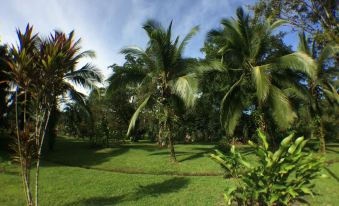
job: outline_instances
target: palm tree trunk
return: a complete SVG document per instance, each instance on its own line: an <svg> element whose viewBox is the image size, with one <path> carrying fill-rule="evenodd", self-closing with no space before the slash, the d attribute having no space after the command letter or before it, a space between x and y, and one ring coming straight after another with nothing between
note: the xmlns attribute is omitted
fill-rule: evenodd
<svg viewBox="0 0 339 206"><path fill-rule="evenodd" d="M165 133L168 139L168 146L170 150L170 157L171 161L176 162L177 162L176 157L175 151L174 148L174 143L172 135L170 133L170 129L168 128L167 121L167 116L166 119L163 126L164 126L163 130ZM167 111L166 113L168 114Z"/></svg>
<svg viewBox="0 0 339 206"><path fill-rule="evenodd" d="M322 112L321 107L322 109L320 102L321 102L321 98L320 94L316 92L316 85L315 87L313 83L311 85L311 96L312 94L314 101L315 99L315 105L316 107L314 112L315 114L315 118L316 124L314 124L318 127L317 131L319 140L319 152L323 154L326 152L325 139L324 128L322 118Z"/></svg>
<svg viewBox="0 0 339 206"><path fill-rule="evenodd" d="M319 152L323 154L327 153L326 152L325 136L324 131L323 124L322 120L319 120Z"/></svg>
<svg viewBox="0 0 339 206"><path fill-rule="evenodd" d="M159 122L159 126L158 137L158 141L157 139L159 147L162 148L162 136L161 138L162 134L162 127L161 122Z"/></svg>
<svg viewBox="0 0 339 206"><path fill-rule="evenodd" d="M170 153L171 161L176 162L177 162L176 158L176 154L175 153L173 140L172 135L168 135L168 139L169 143Z"/></svg>

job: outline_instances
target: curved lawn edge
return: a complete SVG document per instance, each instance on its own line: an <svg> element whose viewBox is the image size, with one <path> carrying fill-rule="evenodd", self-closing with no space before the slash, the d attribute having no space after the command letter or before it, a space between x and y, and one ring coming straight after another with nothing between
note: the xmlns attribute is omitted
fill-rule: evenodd
<svg viewBox="0 0 339 206"><path fill-rule="evenodd" d="M126 174L150 175L163 176L188 176L186 177L193 176L222 176L225 174L221 173L207 173L209 172L203 173L199 173L179 172L173 172L169 171L159 172L147 172L140 170L136 169L116 168L108 169L95 167L80 165L69 164L64 162L52 160L44 159L44 162L46 162L61 165L72 167L76 167L85 169L89 169L93 170L110 172Z"/></svg>

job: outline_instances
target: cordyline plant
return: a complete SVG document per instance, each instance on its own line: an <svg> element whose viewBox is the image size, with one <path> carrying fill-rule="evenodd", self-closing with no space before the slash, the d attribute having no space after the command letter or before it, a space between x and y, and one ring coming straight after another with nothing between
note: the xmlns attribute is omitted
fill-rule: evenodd
<svg viewBox="0 0 339 206"><path fill-rule="evenodd" d="M100 80L100 76L93 67L87 64L79 70L75 70L75 66L81 57L88 55L87 52L79 53L79 41L74 41L72 31L68 37L63 33L57 32L45 40L41 40L37 34L32 35L33 27L27 25L25 33L22 33L19 29L17 32L19 43L18 47L12 46L10 51L12 58L7 62L9 69L8 74L9 78L8 82L12 84L15 89L13 96L15 108L16 120L16 135L14 148L15 154L14 159L20 163L23 183L26 197L27 205L39 204L38 192L39 184L39 172L42 149L44 142L49 121L51 117L51 111L57 107L57 98L61 95L70 94L72 98L82 100L83 94L76 91L69 81L84 85ZM35 197L33 201L30 179L30 171L35 162L36 167L35 180Z"/></svg>
<svg viewBox="0 0 339 206"><path fill-rule="evenodd" d="M237 168L241 166L245 171L239 175L240 180L236 186L229 186L224 195L225 200L228 205L236 204L241 205L289 205L296 201L306 201L301 198L305 195L313 195L312 189L314 186L311 181L320 176L320 171L322 167L322 161L314 157L310 153L302 152L307 142L304 137L300 137L294 140L294 135L292 134L282 140L279 148L274 152L270 151L266 136L259 130L258 133L262 144L255 144L249 141L250 146L254 148L257 157L259 162L254 164L247 160L238 152L233 149L230 152L230 156L218 153L210 156L228 171L232 173L231 163L237 166ZM236 164L229 160L227 156L237 163Z"/></svg>

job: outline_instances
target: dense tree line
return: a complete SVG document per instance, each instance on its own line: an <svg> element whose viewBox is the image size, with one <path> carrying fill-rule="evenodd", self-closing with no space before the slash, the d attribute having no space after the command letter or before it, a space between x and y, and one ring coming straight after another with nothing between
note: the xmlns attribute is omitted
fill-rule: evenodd
<svg viewBox="0 0 339 206"><path fill-rule="evenodd" d="M246 14L242 9L238 9L235 18L221 20L221 29L213 29L208 33L204 46L201 50L205 53L205 59L181 58L182 50L197 30L197 26L181 42L179 37L173 38L171 34L172 22L166 30L158 22L151 20L145 23L143 27L149 38L148 46L144 49L135 47L122 49L122 53L126 55L126 61L122 66L112 65L113 73L107 81L109 87L101 89L101 96L94 90L89 99L97 102L88 108L101 117L87 118L87 121L95 121L95 134L99 134L101 144L109 139L120 140L129 137L133 140L146 139L158 142L160 146L164 144L173 145L173 141L217 141L221 139L245 142L254 135L257 127L268 135L274 146L288 133L293 131L308 138L320 138L320 151L325 152L325 139L336 138L337 130L335 126L338 120L338 78L337 55L338 51L337 40L332 34L337 28L333 20L333 6L330 1L323 4L311 1L306 1L301 3L263 0L251 7L250 14ZM300 32L298 50L294 51L282 41L285 34L278 29L283 25ZM77 135L84 137L86 131ZM99 113L97 107L104 108Z"/></svg>

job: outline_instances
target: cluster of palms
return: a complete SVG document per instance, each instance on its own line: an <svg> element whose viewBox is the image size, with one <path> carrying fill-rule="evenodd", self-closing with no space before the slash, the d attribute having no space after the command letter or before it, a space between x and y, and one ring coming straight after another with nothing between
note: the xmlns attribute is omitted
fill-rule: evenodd
<svg viewBox="0 0 339 206"><path fill-rule="evenodd" d="M68 35L61 32L55 32L45 39L39 37L38 34L33 34L33 26L27 25L25 32L17 31L18 39L18 47L13 46L9 49L7 58L2 60L5 62L3 69L4 79L1 83L7 86L6 92L9 96L9 102L15 114L15 144L16 158L20 161L27 203L29 205L38 204L38 183L40 160L43 145L45 140L46 132L54 130L49 128L53 123L57 113L59 103L65 98L70 98L84 105L85 95L77 91L74 84L86 87L93 87L96 83L101 81L101 75L93 65L87 64L79 69L76 67L80 59L87 56L94 56L93 51L87 51L81 52L80 41L75 41L73 31ZM36 168L35 191L35 200L33 200L30 183L30 169L35 162Z"/></svg>
<svg viewBox="0 0 339 206"><path fill-rule="evenodd" d="M237 19L223 19L221 23L223 28L219 30L213 30L208 33L209 51L211 57L207 61L199 61L182 57L183 50L190 38L198 31L198 27L194 27L188 35L180 42L178 36L173 40L171 36L172 22L166 30L159 23L152 21L147 21L143 27L149 37L149 41L146 50L135 47L129 47L122 50L123 54L132 55L144 62L142 67L126 69L112 75L109 80L111 85L115 88L127 84L136 88L139 93L134 99L139 105L131 119L127 133L129 134L135 125L137 118L145 107L155 111L159 126L159 139L167 139L172 159L176 161L173 143L173 138L171 131L179 114L178 110L183 104L187 108L192 107L199 96L199 81L206 73L223 74L226 78L227 85L224 89L225 94L220 104L220 120L228 136L232 136L242 116L245 112L256 115L256 125L263 131L269 133L271 129L285 130L290 127L299 116L292 106L291 97L298 97L304 101L308 111L312 112L313 117L319 116L320 108L319 103L325 97L334 103L338 103L338 95L336 90L330 83L335 76L326 73L334 72L324 68L324 61L336 55L339 47L329 45L324 48L322 53L316 56L310 53L307 42L304 38L300 39L299 51L291 53L274 52L270 41L273 37L273 33L278 27L288 22L282 20L272 21L268 19L262 21L254 22L240 7L237 11ZM325 151L323 128L321 121L317 121L320 140L321 144L320 151Z"/></svg>
<svg viewBox="0 0 339 206"><path fill-rule="evenodd" d="M339 104L339 96L334 82L337 78L336 67L330 66L337 63L332 59L338 52L338 46L330 43L318 53L309 47L309 42L304 34L300 35L299 51L293 53L279 49L272 44L273 32L286 21L273 21L269 19L254 22L252 18L241 9L237 9L237 19L225 19L221 21L222 29L209 31L204 50L208 57L204 60L184 58L183 53L188 42L198 31L198 27L194 27L182 40L178 37L172 39L172 22L166 30L158 22L150 20L143 25L149 39L146 50L136 47L123 48L121 52L134 61L135 66L117 68L109 79L108 90L120 91L133 87L133 92L128 101L138 105L129 123L127 135L130 135L137 123L138 117L145 111L151 111L157 123L159 141L166 141L169 147L172 161L176 161L174 146L173 130L181 115L183 108L199 109L193 107L202 94L199 90L201 80L208 74L224 77L225 86L221 87L224 94L219 106L220 121L228 137L232 137L243 115L248 114L255 116L255 124L264 132L269 134L276 129L282 131L290 127L301 116L293 107L293 100L300 100L312 119L313 131L320 139L321 151L325 152L324 128L321 118L325 102L329 105ZM74 39L74 32L67 35L61 32L55 32L44 39L33 33L33 28L28 24L25 32L17 31L19 43L17 47L11 47L8 52L1 46L1 68L4 72L0 73L1 101L9 104L15 117L16 149L18 159L20 160L24 186L28 205L33 205L33 200L30 188L30 167L36 162L36 193L35 203L38 204L38 181L40 157L45 136L53 137L59 103L69 98L81 105L86 106L85 96L76 90L75 85L92 88L101 80L101 75L93 65L87 64L78 69L77 65L82 57L94 57L93 51L81 51L80 41ZM76 107L70 109L71 113L85 109ZM72 114L70 118L79 119ZM92 112L83 112L90 116ZM104 112L108 112L107 107Z"/></svg>

